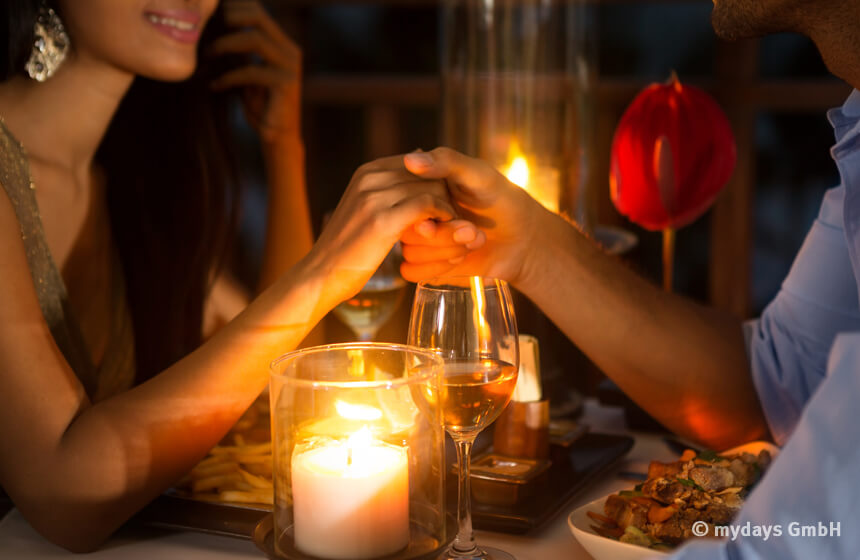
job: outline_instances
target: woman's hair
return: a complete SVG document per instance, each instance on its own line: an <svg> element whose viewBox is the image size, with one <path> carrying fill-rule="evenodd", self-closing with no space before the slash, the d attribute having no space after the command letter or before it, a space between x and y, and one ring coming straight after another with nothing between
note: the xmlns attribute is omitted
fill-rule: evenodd
<svg viewBox="0 0 860 560"><path fill-rule="evenodd" d="M224 30L220 8L209 22L199 45L199 67L192 78L182 83L163 83L137 78L120 105L95 158L104 173L112 233L122 265L135 335L137 382L141 382L175 362L201 344L203 308L215 273L221 266L237 222L239 194L237 172L229 142L232 134L228 124L233 95L212 93L208 84L231 62L206 57L207 45ZM40 0L4 0L0 12L0 30L8 29L7 41L0 41L0 80L22 72L33 42L33 27Z"/></svg>
<svg viewBox="0 0 860 560"><path fill-rule="evenodd" d="M34 38L34 25L38 11L38 1L32 0L5 0L0 8L0 37L6 37L5 42L0 38L0 69L0 80L4 81L16 74L22 72L32 49Z"/></svg>

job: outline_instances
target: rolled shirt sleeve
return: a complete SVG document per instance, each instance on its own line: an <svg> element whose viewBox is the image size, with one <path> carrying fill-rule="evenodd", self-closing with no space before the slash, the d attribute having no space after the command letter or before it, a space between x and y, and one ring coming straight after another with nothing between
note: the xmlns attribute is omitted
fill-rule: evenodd
<svg viewBox="0 0 860 560"><path fill-rule="evenodd" d="M845 188L839 187L827 192L819 215L812 227L778 295L765 310L760 319L745 325L753 381L772 435L778 444L784 444L794 429L808 400L825 377L827 359L835 338L839 332L860 331L857 284L850 261L842 220L842 210Z"/></svg>

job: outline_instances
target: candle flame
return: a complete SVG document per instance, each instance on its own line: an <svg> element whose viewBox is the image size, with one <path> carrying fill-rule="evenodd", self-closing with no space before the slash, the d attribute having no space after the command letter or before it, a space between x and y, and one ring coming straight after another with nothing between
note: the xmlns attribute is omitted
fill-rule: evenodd
<svg viewBox="0 0 860 560"><path fill-rule="evenodd" d="M373 406L361 404L354 404L339 400L335 401L335 408L337 412L341 417L352 420L374 421L381 419L383 415L381 410Z"/></svg>
<svg viewBox="0 0 860 560"><path fill-rule="evenodd" d="M528 190L530 172L527 160L524 156L520 155L515 157L507 168L504 173L508 180L522 188Z"/></svg>
<svg viewBox="0 0 860 560"><path fill-rule="evenodd" d="M558 169L545 165L539 165L535 159L534 154L528 155L521 150L517 141L513 140L510 144L508 151L507 163L498 168L510 182L520 187L547 209L555 213L559 212L560 177Z"/></svg>
<svg viewBox="0 0 860 560"><path fill-rule="evenodd" d="M349 436L346 443L348 458L348 464L352 463L354 453L370 448L373 443L373 437L369 427L366 426Z"/></svg>

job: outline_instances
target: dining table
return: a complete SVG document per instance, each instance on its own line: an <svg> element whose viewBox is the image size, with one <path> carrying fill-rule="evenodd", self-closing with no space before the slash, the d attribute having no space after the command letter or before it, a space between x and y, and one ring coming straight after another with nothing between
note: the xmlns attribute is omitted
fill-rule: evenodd
<svg viewBox="0 0 860 560"><path fill-rule="evenodd" d="M664 441L664 434L631 431L625 426L623 408L600 405L595 399L586 399L580 421L587 425L591 432L631 435L635 442L631 450L612 470L579 493L573 496L558 513L542 526L528 533L515 535L486 531L476 531L475 535L478 543L502 549L512 554L519 560L587 560L592 558L575 539L568 526L568 515L577 507L619 490L629 488L635 484L630 478L630 473L646 473L650 460L674 461L678 455ZM96 551L85 555L86 559L159 560L258 560L265 557L251 540L186 531L167 530L132 524L121 529ZM17 509L11 508L0 521L0 559L29 560L42 560L66 558L77 556L47 541L32 528Z"/></svg>

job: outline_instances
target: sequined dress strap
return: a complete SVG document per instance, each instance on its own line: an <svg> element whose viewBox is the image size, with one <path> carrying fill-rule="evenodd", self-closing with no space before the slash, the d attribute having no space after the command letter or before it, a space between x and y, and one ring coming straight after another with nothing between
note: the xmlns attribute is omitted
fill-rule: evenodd
<svg viewBox="0 0 860 560"><path fill-rule="evenodd" d="M83 337L71 311L65 286L47 244L32 182L26 153L23 147L11 133L0 117L0 181L12 204L18 220L32 278L42 312L56 343L89 395L93 397L98 389L98 371L94 366Z"/></svg>

